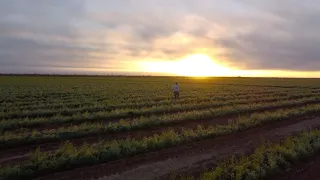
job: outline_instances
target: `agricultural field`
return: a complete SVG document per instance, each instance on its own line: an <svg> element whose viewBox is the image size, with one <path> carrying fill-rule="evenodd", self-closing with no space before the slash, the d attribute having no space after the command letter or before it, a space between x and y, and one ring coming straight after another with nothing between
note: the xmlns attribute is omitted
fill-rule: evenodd
<svg viewBox="0 0 320 180"><path fill-rule="evenodd" d="M250 78L202 78L180 77L123 77L65 76L0 76L0 179L7 180L26 179L49 180L64 179L95 180L150 179L199 179L203 180L216 179L297 179L320 179L320 170L320 79ZM173 99L172 88L175 82L179 83L181 91L179 99Z"/></svg>

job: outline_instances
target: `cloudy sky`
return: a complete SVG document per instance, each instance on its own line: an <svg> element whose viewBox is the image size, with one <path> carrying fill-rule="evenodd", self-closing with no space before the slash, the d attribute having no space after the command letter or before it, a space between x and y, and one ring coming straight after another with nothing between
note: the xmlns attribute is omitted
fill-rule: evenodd
<svg viewBox="0 0 320 180"><path fill-rule="evenodd" d="M214 0L89 0L12 0L10 1L0 1L0 73L106 73L147 73L153 70L143 65L144 63L167 66L190 55L201 54L210 57L214 63L243 72L254 72L253 75L262 76L287 76L320 77L320 2L313 0L302 1L296 0L226 0L222 1ZM193 58L192 62L197 63L197 58ZM157 70L165 71L165 67Z"/></svg>

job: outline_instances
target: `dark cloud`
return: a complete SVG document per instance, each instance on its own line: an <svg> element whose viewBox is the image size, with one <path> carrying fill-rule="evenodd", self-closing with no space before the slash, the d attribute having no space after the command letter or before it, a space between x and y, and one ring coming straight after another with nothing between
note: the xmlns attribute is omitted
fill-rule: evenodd
<svg viewBox="0 0 320 180"><path fill-rule="evenodd" d="M286 0L288 1L275 2L271 1L267 3L262 4L250 2L258 9L264 12L271 14L275 17L277 17L283 21L266 24L261 27L259 23L254 26L253 30L246 33L240 34L232 38L222 38L218 40L219 44L229 50L229 52L226 56L236 65L245 64L247 69L280 69L287 70L316 71L320 69L320 46L317 45L320 43L320 37L317 32L320 28L320 13L319 8L316 4L320 4L315 1L311 4L294 1L295 3L289 3L292 1Z"/></svg>
<svg viewBox="0 0 320 180"><path fill-rule="evenodd" d="M59 39L65 39L71 42L78 38L77 32L77 28L74 27L73 21L84 13L83 2L72 0L67 2L50 0L48 1L44 1L36 0L31 3L22 0L18 0L14 2L2 1L0 3L0 67L0 71L5 71L4 67L12 69L21 69L20 67L50 66L56 64L68 62L76 59L76 54L72 53L76 50L82 51L71 43L70 44L59 42ZM55 53L56 51L70 50L67 52L61 53Z"/></svg>
<svg viewBox="0 0 320 180"><path fill-rule="evenodd" d="M206 53L221 59L236 67L247 69L275 69L305 71L320 70L320 37L319 33L320 25L320 3L315 0L305 2L293 0L275 1L250 0L238 1L234 0L218 1L207 0L199 1L189 0L165 1L145 0L135 2L122 0L112 2L104 1L70 0L66 1L58 0L36 0L31 3L23 0L14 1L0 1L0 72L16 70L21 71L25 66L30 70L35 70L40 67L53 69L66 68L104 68L105 70L120 69L123 64L145 58L174 60L188 54L196 53L200 49L206 49Z"/></svg>

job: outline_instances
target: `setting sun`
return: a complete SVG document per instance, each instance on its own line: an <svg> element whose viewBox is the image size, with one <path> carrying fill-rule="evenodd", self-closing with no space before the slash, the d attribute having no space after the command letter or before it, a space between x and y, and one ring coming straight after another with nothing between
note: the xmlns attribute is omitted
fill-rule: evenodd
<svg viewBox="0 0 320 180"><path fill-rule="evenodd" d="M187 56L187 57L183 59L176 62L176 74L186 76L215 76L226 75L227 72L231 70L218 64L213 61L209 56L202 54L197 54L195 55Z"/></svg>
<svg viewBox="0 0 320 180"><path fill-rule="evenodd" d="M204 54L193 54L195 55L190 55L178 60L174 61L166 61L150 62L146 61L140 63L141 68L145 70L145 71L154 72L174 74L182 76L193 76L197 77L216 76L229 76L231 75L233 71L232 70L217 63L208 56Z"/></svg>

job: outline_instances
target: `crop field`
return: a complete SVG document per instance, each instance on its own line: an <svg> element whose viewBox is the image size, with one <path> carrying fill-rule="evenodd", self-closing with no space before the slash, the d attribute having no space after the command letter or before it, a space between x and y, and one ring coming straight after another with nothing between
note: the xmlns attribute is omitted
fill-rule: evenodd
<svg viewBox="0 0 320 180"><path fill-rule="evenodd" d="M48 180L64 179L95 180L106 180L193 179L210 180L233 179L237 180L250 179L312 179L320 179L320 79L260 78L202 78L180 77L120 77L76 76L0 76L0 179L7 180L27 179ZM176 81L180 85L180 97L174 100L172 88Z"/></svg>

